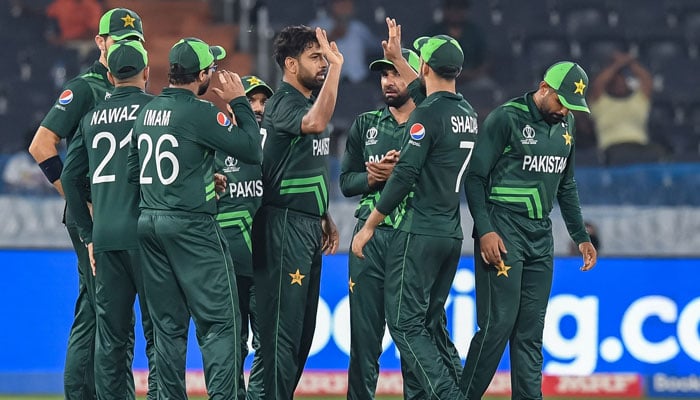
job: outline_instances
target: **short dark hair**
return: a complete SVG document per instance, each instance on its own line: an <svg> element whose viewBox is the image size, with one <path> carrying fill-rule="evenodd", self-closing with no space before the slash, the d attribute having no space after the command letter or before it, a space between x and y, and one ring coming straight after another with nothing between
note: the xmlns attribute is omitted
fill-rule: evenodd
<svg viewBox="0 0 700 400"><path fill-rule="evenodd" d="M450 66L445 66L432 70L441 78L447 80L455 80L460 74L462 69Z"/></svg>
<svg viewBox="0 0 700 400"><path fill-rule="evenodd" d="M199 71L192 73L183 72L184 68L179 64L171 64L169 71L169 83L176 85L184 85L189 84L196 81L201 71Z"/></svg>
<svg viewBox="0 0 700 400"><path fill-rule="evenodd" d="M282 29L274 40L273 49L273 55L280 68L284 70L285 61L287 57L298 58L306 49L314 44L319 44L316 35L315 30L305 25L297 25L295 26L288 26Z"/></svg>

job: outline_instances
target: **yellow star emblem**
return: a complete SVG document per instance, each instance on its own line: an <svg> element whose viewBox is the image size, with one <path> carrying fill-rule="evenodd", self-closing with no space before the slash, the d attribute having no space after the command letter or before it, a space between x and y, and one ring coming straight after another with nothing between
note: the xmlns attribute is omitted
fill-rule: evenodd
<svg viewBox="0 0 700 400"><path fill-rule="evenodd" d="M566 130L564 135L562 135L565 140L565 144L571 146L572 144L573 135L572 137L567 130Z"/></svg>
<svg viewBox="0 0 700 400"><path fill-rule="evenodd" d="M349 289L351 293L354 293L354 286L357 284L351 280L353 279L351 277L349 280Z"/></svg>
<svg viewBox="0 0 700 400"><path fill-rule="evenodd" d="M246 80L251 87L254 86L262 84L262 81L258 78L256 76L252 76Z"/></svg>
<svg viewBox="0 0 700 400"><path fill-rule="evenodd" d="M578 82L574 82L574 83L576 87L574 91L574 94L579 94L583 95L584 93L584 89L586 86L583 82L581 78Z"/></svg>
<svg viewBox="0 0 700 400"><path fill-rule="evenodd" d="M302 281L305 277L305 275L300 274L300 272L298 268L295 273L289 273L289 275L292 279L290 284L292 285L296 283L302 286Z"/></svg>
<svg viewBox="0 0 700 400"><path fill-rule="evenodd" d="M121 18L122 21L124 21L124 27L131 26L129 27L135 28L134 21L136 21L136 19L132 17L128 14L126 14L125 17Z"/></svg>
<svg viewBox="0 0 700 400"><path fill-rule="evenodd" d="M500 265L496 266L497 270L498 268L497 277L502 275L509 278L508 272L512 267L505 265L503 261L501 261Z"/></svg>

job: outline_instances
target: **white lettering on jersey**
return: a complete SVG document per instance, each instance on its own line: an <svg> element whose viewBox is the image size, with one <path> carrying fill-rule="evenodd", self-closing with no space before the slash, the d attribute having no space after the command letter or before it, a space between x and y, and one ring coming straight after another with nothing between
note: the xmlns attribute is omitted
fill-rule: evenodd
<svg viewBox="0 0 700 400"><path fill-rule="evenodd" d="M369 159L368 161L372 163L378 162L382 161L381 160L384 156L384 154L379 154L381 155L369 155Z"/></svg>
<svg viewBox="0 0 700 400"><path fill-rule="evenodd" d="M251 181L234 182L229 183L230 198L245 197L262 197L263 193L263 185L262 180L255 180Z"/></svg>
<svg viewBox="0 0 700 400"><path fill-rule="evenodd" d="M551 173L555 173L559 174L563 172L567 165L568 157L543 155L540 156L536 155L525 155L523 159L522 170L530 172Z"/></svg>
<svg viewBox="0 0 700 400"><path fill-rule="evenodd" d="M453 133L470 133L474 134L478 133L478 125L476 117L465 115L451 115L451 121L452 129Z"/></svg>
<svg viewBox="0 0 700 400"><path fill-rule="evenodd" d="M330 144L330 138L323 138L321 139L313 139L312 148L312 152L313 156L324 156L329 154Z"/></svg>
<svg viewBox="0 0 700 400"><path fill-rule="evenodd" d="M146 126L169 126L169 121L171 110L146 110L143 124Z"/></svg>
<svg viewBox="0 0 700 400"><path fill-rule="evenodd" d="M136 120L140 105L132 105L130 106L126 106L99 110L93 112L90 125L119 123L119 122Z"/></svg>

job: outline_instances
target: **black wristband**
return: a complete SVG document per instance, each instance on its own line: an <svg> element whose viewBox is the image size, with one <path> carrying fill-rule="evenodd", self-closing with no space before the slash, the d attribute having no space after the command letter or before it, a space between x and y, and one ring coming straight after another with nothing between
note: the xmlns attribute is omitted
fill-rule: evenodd
<svg viewBox="0 0 700 400"><path fill-rule="evenodd" d="M58 155L51 157L38 164L49 182L53 183L60 179L63 167L63 163Z"/></svg>

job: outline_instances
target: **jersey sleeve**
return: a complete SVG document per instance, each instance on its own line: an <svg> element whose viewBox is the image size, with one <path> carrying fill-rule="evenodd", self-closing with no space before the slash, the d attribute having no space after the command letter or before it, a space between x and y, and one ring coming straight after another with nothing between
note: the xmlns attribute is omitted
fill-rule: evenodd
<svg viewBox="0 0 700 400"><path fill-rule="evenodd" d="M62 138L68 138L72 136L76 130L82 117L94 106L94 96L88 83L81 79L76 79L68 82L52 107L42 121L41 125L55 133L58 136Z"/></svg>
<svg viewBox="0 0 700 400"><path fill-rule="evenodd" d="M494 230L487 212L488 187L491 170L508 145L510 134L509 114L501 108L497 108L485 120L482 128L477 136L475 147L467 171L464 186L470 212L474 221L474 228L478 238Z"/></svg>
<svg viewBox="0 0 700 400"><path fill-rule="evenodd" d="M276 134L298 136L302 134L301 128L303 118L309 111L311 107L302 97L285 95L276 102L274 111L270 115L272 125ZM267 113L264 118L268 118Z"/></svg>
<svg viewBox="0 0 700 400"><path fill-rule="evenodd" d="M92 230L93 222L87 204L89 200L89 187L86 183L86 178L89 172L89 163L88 154L82 130L79 128L70 144L68 149L64 166L61 177L67 207L69 212L74 218L81 239L83 243L87 244L92 242Z"/></svg>
<svg viewBox="0 0 700 400"><path fill-rule="evenodd" d="M262 159L261 135L259 133L259 128L252 109L244 96L240 96L229 103L234 113L237 125L233 123L210 103L203 107L210 107L205 113L204 128L200 130L207 133L196 136L194 140L216 150L221 151L238 159L243 162L250 164L260 164Z"/></svg>
<svg viewBox="0 0 700 400"><path fill-rule="evenodd" d="M413 187L433 146L442 134L440 124L433 122L430 117L428 108L417 108L411 115L406 124L409 130L410 138L401 151L399 159L391 175L384 188L376 209L386 216L393 211L409 193Z"/></svg>
<svg viewBox="0 0 700 400"><path fill-rule="evenodd" d="M559 204L563 218L570 236L577 245L581 243L590 241L590 237L586 230L581 212L577 186L574 176L575 160L575 139L572 144L568 162L559 185L557 193L557 200ZM575 138L575 130L573 120L569 124L572 130L572 134Z"/></svg>
<svg viewBox="0 0 700 400"><path fill-rule="evenodd" d="M425 91L420 82L419 77L410 82L407 88L410 96L413 100L416 105L419 105L422 101L426 99L426 95Z"/></svg>
<svg viewBox="0 0 700 400"><path fill-rule="evenodd" d="M362 116L359 116L353 123L348 133L347 137L345 150L341 165L340 182L340 187L344 196L349 197L370 192L371 190L368 183L367 172L365 166L364 152L363 151L364 145L362 139L362 131L361 126Z"/></svg>

